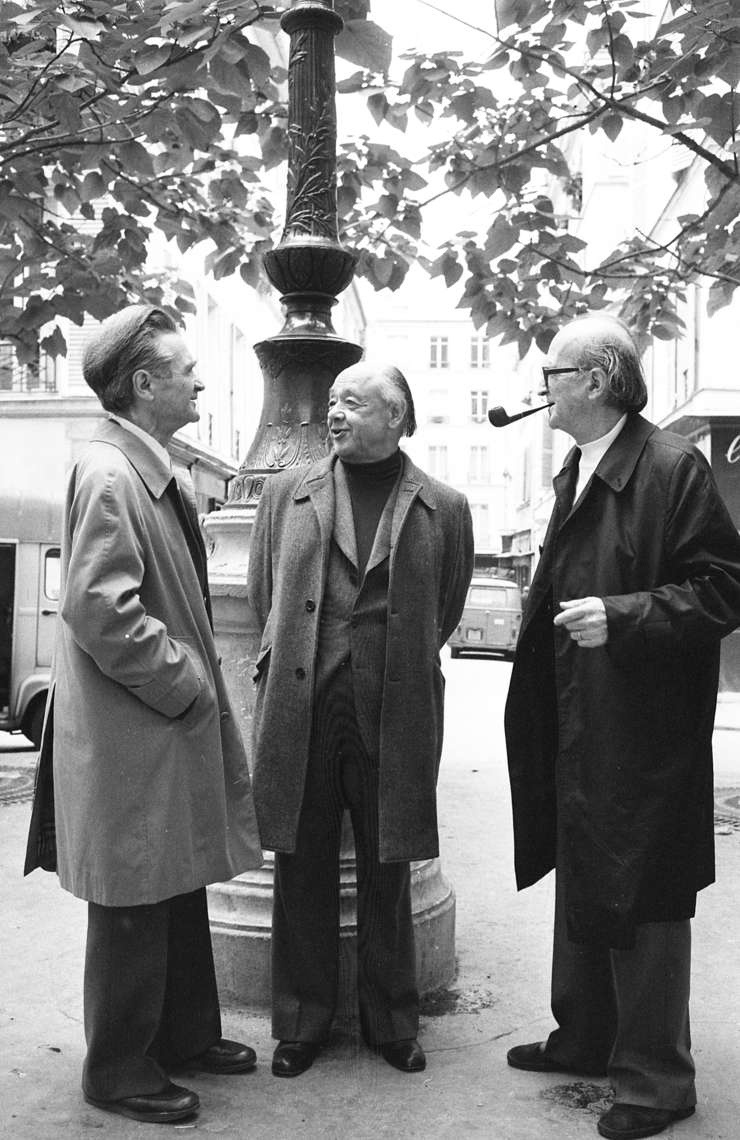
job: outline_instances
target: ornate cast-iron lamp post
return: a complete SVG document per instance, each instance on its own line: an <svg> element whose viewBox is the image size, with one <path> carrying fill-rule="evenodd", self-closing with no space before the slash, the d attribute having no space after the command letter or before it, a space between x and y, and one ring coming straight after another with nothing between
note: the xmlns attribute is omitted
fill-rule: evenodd
<svg viewBox="0 0 740 1140"><path fill-rule="evenodd" d="M336 211L336 124L333 38L343 25L330 0L295 0L280 24L290 36L289 81L289 153L287 218L280 244L264 258L265 271L280 293L286 319L280 333L254 346L264 375L264 402L261 420L248 454L232 484L226 508L209 516L205 526L212 546L209 567L217 638L227 681L249 747L253 704L251 676L259 645L259 633L245 595L246 569L254 514L264 480L279 470L306 464L326 454L326 413L328 389L337 373L360 358L363 349L336 334L330 315L338 294L351 283L355 256L339 244ZM272 860L264 868L209 890L213 942L221 993L242 1004L257 1007L269 1003L269 947L272 900ZM438 859L413 865L412 892L420 987L424 992L448 982L454 971L454 894L440 874ZM343 947L354 938L354 862L351 842L343 846L341 877ZM353 953L343 953L348 993L354 986Z"/></svg>

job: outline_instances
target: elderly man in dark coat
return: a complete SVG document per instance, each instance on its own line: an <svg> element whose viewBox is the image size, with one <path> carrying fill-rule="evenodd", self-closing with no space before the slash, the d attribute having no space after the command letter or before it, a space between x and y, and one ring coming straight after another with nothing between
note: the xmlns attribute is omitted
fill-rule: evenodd
<svg viewBox="0 0 740 1140"><path fill-rule="evenodd" d="M308 468L269 478L258 510L250 552L248 590L264 633L257 665L254 789L263 846L276 851L273 927L273 1034L279 1041L272 1063L276 1076L293 1077L308 1069L329 1032L337 1001L339 936L339 850L343 809L349 807L355 836L358 882L358 989L363 1035L390 1064L407 1073L424 1069L425 1057L417 1041L418 1012L409 861L437 856L436 782L442 743L443 687L439 652L461 615L473 561L471 517L465 497L422 473L398 448L400 436L414 432L413 401L404 376L394 367L373 368L364 362L342 372L332 385L327 416L334 454Z"/></svg>
<svg viewBox="0 0 740 1140"><path fill-rule="evenodd" d="M618 1140L652 1135L693 1112L696 1099L689 1030L690 918L694 915L697 892L714 880L712 738L721 638L740 625L740 538L721 499L705 457L684 438L660 430L639 415L647 398L635 345L623 324L610 317L589 317L567 325L553 341L545 374L551 426L571 434L577 443L554 482L556 500L522 624L506 710L506 730L513 803L517 883L522 889L556 868L556 905L551 1006L558 1025L546 1041L511 1048L508 1062L519 1069L609 1074L616 1102L598 1123L600 1134Z"/></svg>
<svg viewBox="0 0 740 1140"><path fill-rule="evenodd" d="M87 1052L83 1075L84 1098L101 1109L143 1121L165 1123L189 1117L199 1106L197 1094L170 1081L167 1072L183 1065L219 1073L244 1072L256 1064L253 1049L222 1038L205 894L206 884L227 879L262 862L245 752L224 685L212 633L204 551L192 489L174 478L166 444L177 429L198 419L195 361L169 315L139 304L110 317L90 339L82 362L85 378L110 414L74 467L68 485L62 540L63 594L26 867L57 868L62 887L89 902L84 997Z"/></svg>

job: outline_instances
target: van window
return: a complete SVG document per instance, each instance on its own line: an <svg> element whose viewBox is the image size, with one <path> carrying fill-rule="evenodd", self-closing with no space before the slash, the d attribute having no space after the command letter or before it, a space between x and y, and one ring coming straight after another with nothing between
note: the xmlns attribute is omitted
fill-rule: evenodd
<svg viewBox="0 0 740 1140"><path fill-rule="evenodd" d="M505 607L507 602L507 588L484 585L486 586L472 586L469 593L468 604L472 606L483 607Z"/></svg>
<svg viewBox="0 0 740 1140"><path fill-rule="evenodd" d="M51 549L46 552L44 564L44 592L46 599L53 601L58 601L60 596L60 550L58 549Z"/></svg>

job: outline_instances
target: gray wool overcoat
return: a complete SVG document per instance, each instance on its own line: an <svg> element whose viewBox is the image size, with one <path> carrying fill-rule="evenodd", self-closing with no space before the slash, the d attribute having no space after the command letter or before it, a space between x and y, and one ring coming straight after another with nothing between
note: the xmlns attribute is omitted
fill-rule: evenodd
<svg viewBox="0 0 740 1140"><path fill-rule="evenodd" d="M204 596L177 509L166 490L172 473L144 442L115 422L104 423L71 473L66 500L62 546L63 591L57 630L56 650L25 872L40 864L52 870L42 851L44 824L50 813L48 798L53 778L58 873L63 887L79 897L107 906L150 904L229 878L262 862L246 755L221 674Z"/></svg>
<svg viewBox="0 0 740 1140"><path fill-rule="evenodd" d="M465 496L423 473L405 455L391 525L386 651L379 744L379 849L381 862L425 859L438 855L436 782L442 746L444 682L439 652L460 618L474 564L471 515ZM256 675L257 691L254 728L254 792L263 847L282 852L294 851L308 760L319 627L336 506L332 456L307 468L267 479L258 510L250 550L248 593L263 630Z"/></svg>

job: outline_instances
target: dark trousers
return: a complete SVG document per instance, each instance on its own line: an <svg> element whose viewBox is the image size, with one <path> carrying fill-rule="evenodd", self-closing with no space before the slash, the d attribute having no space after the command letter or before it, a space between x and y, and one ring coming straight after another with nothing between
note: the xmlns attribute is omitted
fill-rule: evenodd
<svg viewBox="0 0 740 1140"><path fill-rule="evenodd" d="M112 908L89 902L84 985L84 1014L87 1054L83 1071L83 1090L95 1099L110 1100L162 1091L167 1083L166 1070L204 1051L221 1038L221 1025L208 918L205 888L151 905Z"/></svg>
<svg viewBox="0 0 740 1140"><path fill-rule="evenodd" d="M417 1037L418 1028L418 998L408 862L380 864L378 853L378 759L368 756L357 728L350 679L341 677L332 687L330 698L318 701L295 853L276 855L272 947L273 1036L280 1040L323 1041L329 1034L338 999L340 918L339 865L342 819L345 807L349 809L354 832L357 867L357 963L360 1016L363 1035L371 1045Z"/></svg>
<svg viewBox="0 0 740 1140"><path fill-rule="evenodd" d="M552 1012L559 1026L548 1037L547 1053L562 1063L585 1072L606 1071L619 1102L668 1109L680 1109L695 1104L694 1066L690 1051L689 1002L691 933L689 920L638 925L634 949L620 950L571 943L567 937L562 893L557 887L552 976Z"/></svg>

